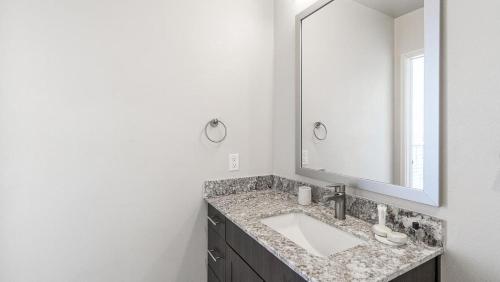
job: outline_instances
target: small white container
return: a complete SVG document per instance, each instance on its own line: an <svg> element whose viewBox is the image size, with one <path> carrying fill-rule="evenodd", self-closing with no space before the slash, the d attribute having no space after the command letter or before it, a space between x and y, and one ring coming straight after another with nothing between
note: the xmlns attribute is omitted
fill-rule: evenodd
<svg viewBox="0 0 500 282"><path fill-rule="evenodd" d="M307 186L301 186L299 187L298 196L298 203L301 205L310 205L311 203L311 188Z"/></svg>
<svg viewBox="0 0 500 282"><path fill-rule="evenodd" d="M387 234L387 239L392 242L398 244L406 244L408 240L408 236L406 234L398 232L391 232Z"/></svg>

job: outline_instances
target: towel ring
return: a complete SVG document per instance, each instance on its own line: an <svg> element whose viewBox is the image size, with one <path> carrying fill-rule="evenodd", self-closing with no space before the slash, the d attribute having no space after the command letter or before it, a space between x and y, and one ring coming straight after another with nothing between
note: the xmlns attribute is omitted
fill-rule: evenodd
<svg viewBox="0 0 500 282"><path fill-rule="evenodd" d="M221 121L216 118L215 118L211 120L205 125L205 129L204 131L206 136L208 140L214 143L219 143L226 139L227 133L227 128L225 124ZM224 128L224 135L221 139L217 140L212 139L209 135L207 130L209 126L213 128L218 127L220 123Z"/></svg>
<svg viewBox="0 0 500 282"><path fill-rule="evenodd" d="M315 137L319 140L325 140L327 138L328 132L326 125L322 122L319 121L314 123L313 133ZM321 138L317 135L316 130L321 128L322 127L323 127L325 131L325 135L322 137Z"/></svg>

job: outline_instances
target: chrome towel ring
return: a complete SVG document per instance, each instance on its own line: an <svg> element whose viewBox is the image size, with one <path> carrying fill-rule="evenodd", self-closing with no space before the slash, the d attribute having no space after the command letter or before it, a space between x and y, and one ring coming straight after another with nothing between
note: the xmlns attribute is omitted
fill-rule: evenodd
<svg viewBox="0 0 500 282"><path fill-rule="evenodd" d="M206 136L208 140L214 143L219 143L223 141L226 138L227 134L227 128L225 124L221 121L216 118L215 118L211 120L205 125L205 129L204 131ZM218 125L220 124L222 125L224 129L224 133L223 137L218 140L213 139L209 136L208 131L207 132L209 126L213 128L220 126Z"/></svg>
<svg viewBox="0 0 500 282"><path fill-rule="evenodd" d="M322 122L320 121L318 121L314 123L313 133L315 137L319 140L325 140L327 138L328 132L326 125ZM319 137L316 132L316 130L321 129L319 128L323 127L325 132L324 136L323 137Z"/></svg>

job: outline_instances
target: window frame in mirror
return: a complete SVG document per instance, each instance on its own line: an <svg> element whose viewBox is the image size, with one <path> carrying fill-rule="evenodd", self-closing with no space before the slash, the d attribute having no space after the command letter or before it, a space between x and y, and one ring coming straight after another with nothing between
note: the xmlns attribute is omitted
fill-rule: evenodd
<svg viewBox="0 0 500 282"><path fill-rule="evenodd" d="M424 126L424 140L425 144L424 159L424 183L423 190L366 179L320 170L316 170L302 167L302 46L302 21L322 8L335 0L319 0L297 15L295 21L296 36L295 43L296 60L295 65L296 119L296 131L295 174L328 182L342 182L352 187L412 201L438 207L440 203L440 73L441 0L424 0L424 28L425 72L424 76L425 82L424 105L425 109ZM334 129L329 134L334 135Z"/></svg>

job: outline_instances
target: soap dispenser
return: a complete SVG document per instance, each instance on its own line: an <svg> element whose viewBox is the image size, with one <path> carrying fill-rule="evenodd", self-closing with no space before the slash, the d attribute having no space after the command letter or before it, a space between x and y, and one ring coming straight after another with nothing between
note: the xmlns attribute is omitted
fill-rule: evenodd
<svg viewBox="0 0 500 282"><path fill-rule="evenodd" d="M378 224L374 225L372 229L375 234L380 236L385 237L391 232L391 228L386 227L386 220L387 206L385 205L379 204L378 206L377 204L378 216Z"/></svg>

